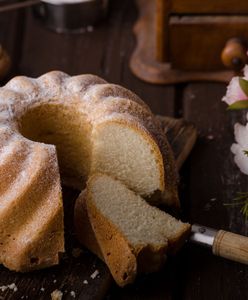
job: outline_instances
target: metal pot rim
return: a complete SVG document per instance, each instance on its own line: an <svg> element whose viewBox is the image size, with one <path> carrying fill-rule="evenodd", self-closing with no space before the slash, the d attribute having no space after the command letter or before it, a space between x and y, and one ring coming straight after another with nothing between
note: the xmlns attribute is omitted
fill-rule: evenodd
<svg viewBox="0 0 248 300"><path fill-rule="evenodd" d="M67 5L71 5L79 3L88 2L92 2L96 0L41 0L41 2L42 2L54 5L62 5L66 4Z"/></svg>

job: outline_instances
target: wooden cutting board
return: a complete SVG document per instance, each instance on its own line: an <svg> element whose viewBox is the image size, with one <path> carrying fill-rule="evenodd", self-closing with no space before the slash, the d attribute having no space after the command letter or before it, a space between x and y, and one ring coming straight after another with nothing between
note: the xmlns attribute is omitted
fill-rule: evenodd
<svg viewBox="0 0 248 300"><path fill-rule="evenodd" d="M85 249L82 249L76 240L73 230L73 211L74 203L77 197L78 192L64 188L63 192L66 215L65 219L66 253L63 257L59 266L54 267L47 269L25 274L16 273L8 270L0 265L0 299L19 299L51 299L51 293L58 288L63 294L63 299L82 299L87 300L102 299L109 288L113 280L105 264ZM164 131L167 135L170 143L174 152L178 168L179 169L189 154L196 140L196 130L193 125L188 123L181 119L175 119L166 117L158 116L161 122ZM17 290L8 288L5 291L3 286L12 285L10 284L15 283ZM90 277L97 270L100 273L95 278Z"/></svg>

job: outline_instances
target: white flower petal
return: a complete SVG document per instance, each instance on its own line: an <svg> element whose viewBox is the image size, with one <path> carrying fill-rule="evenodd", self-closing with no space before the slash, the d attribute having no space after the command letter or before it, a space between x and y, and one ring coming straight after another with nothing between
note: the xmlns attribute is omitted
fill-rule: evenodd
<svg viewBox="0 0 248 300"><path fill-rule="evenodd" d="M244 149L237 144L233 144L231 148L231 150L234 154L235 152L234 161L239 168L241 172L247 175L248 175L248 157L242 152L246 149Z"/></svg>
<svg viewBox="0 0 248 300"><path fill-rule="evenodd" d="M244 79L248 80L248 65L245 65L244 69L243 70L244 75Z"/></svg>
<svg viewBox="0 0 248 300"><path fill-rule="evenodd" d="M247 127L242 125L238 123L237 122L234 126L234 133L236 142L245 149L247 149L248 151L248 129Z"/></svg>
<svg viewBox="0 0 248 300"><path fill-rule="evenodd" d="M239 145L234 143L234 145L233 143L230 149L233 154L237 154L239 152L240 146Z"/></svg>

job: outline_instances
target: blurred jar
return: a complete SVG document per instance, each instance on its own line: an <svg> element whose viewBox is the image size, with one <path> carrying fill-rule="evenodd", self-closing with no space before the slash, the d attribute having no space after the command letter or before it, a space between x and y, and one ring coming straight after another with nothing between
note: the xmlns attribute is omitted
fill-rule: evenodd
<svg viewBox="0 0 248 300"><path fill-rule="evenodd" d="M108 5L108 0L41 0L41 2L33 8L35 16L46 26L51 29L59 33L69 32L76 33L84 32L86 26L90 25L94 25L105 17L107 13Z"/></svg>

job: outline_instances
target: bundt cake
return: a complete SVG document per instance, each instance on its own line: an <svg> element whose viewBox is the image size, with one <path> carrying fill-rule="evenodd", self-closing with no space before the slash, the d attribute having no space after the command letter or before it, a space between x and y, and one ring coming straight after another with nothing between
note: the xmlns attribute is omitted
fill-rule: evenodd
<svg viewBox="0 0 248 300"><path fill-rule="evenodd" d="M57 263L59 253L64 251L63 222L63 210L61 196L60 176L65 185L82 190L90 173L101 172L111 175L125 183L129 188L153 202L159 194L163 203L178 205L176 177L176 170L172 154L161 128L148 107L134 94L120 86L109 84L97 76L85 75L71 77L64 73L55 71L35 79L24 77L15 77L0 89L0 196L0 262L12 270L25 271L49 266Z"/></svg>
<svg viewBox="0 0 248 300"><path fill-rule="evenodd" d="M182 245L190 232L190 225L177 220L173 217L161 210L149 204L137 194L127 188L124 184L108 175L96 173L88 180L87 187L77 199L75 207L75 226L78 238L82 244L105 261L111 272L113 277L120 286L133 282L137 274L143 272L154 272L161 268L166 260L167 253L175 253Z"/></svg>

